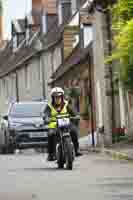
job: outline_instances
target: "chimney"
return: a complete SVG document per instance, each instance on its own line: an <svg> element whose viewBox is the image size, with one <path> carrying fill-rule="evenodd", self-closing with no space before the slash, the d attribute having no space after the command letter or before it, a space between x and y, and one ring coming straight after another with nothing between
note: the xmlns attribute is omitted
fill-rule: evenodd
<svg viewBox="0 0 133 200"><path fill-rule="evenodd" d="M58 15L59 25L64 24L68 18L72 15L71 2L71 0L58 0L57 7L58 11Z"/></svg>
<svg viewBox="0 0 133 200"><path fill-rule="evenodd" d="M56 0L32 0L32 9L35 10L40 10L45 9L48 14L56 14L57 13L56 6Z"/></svg>
<svg viewBox="0 0 133 200"><path fill-rule="evenodd" d="M56 1L58 0L43 0L43 6L49 15L50 14L56 14L57 12L56 5Z"/></svg>
<svg viewBox="0 0 133 200"><path fill-rule="evenodd" d="M42 9L43 1L44 0L32 0L32 10L41 10Z"/></svg>

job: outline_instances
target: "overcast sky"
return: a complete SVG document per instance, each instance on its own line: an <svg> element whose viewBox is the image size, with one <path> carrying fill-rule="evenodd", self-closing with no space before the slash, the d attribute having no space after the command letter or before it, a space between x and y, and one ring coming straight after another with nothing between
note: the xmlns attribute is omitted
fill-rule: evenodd
<svg viewBox="0 0 133 200"><path fill-rule="evenodd" d="M11 27L10 29L11 25L11 19L18 18L23 18L27 12L28 13L31 9L31 0L3 0L4 12L4 29L5 37L6 37L10 35Z"/></svg>

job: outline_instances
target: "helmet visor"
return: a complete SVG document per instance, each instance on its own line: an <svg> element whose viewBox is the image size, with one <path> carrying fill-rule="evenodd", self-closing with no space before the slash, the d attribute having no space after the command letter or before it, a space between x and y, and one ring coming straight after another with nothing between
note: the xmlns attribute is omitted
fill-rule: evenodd
<svg viewBox="0 0 133 200"><path fill-rule="evenodd" d="M63 96L63 93L60 93L56 92L51 95L54 97L58 97Z"/></svg>

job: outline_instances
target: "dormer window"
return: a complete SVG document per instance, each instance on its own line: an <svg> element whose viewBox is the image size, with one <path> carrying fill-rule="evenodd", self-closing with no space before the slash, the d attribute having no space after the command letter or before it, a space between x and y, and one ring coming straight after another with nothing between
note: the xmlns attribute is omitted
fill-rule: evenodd
<svg viewBox="0 0 133 200"><path fill-rule="evenodd" d="M83 28L84 26L83 30L84 36L84 48L85 48L92 42L93 38L93 30L92 25L84 25Z"/></svg>
<svg viewBox="0 0 133 200"><path fill-rule="evenodd" d="M17 35L14 35L13 38L13 52L15 52L18 46L18 44Z"/></svg>
<svg viewBox="0 0 133 200"><path fill-rule="evenodd" d="M69 19L72 15L71 2L71 0L59 0L58 3L57 7L58 13L58 21L59 25L64 24L68 18Z"/></svg>
<svg viewBox="0 0 133 200"><path fill-rule="evenodd" d="M45 35L47 32L47 14L44 10L43 12L42 19L42 31Z"/></svg>

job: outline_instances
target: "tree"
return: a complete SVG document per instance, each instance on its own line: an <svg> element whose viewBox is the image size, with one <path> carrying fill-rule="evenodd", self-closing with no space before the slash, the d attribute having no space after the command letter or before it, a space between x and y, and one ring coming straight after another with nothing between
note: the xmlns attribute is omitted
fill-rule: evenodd
<svg viewBox="0 0 133 200"><path fill-rule="evenodd" d="M131 0L118 0L117 4L114 5L112 10L113 20L113 24L112 28L115 36L114 39L114 43L115 49L112 54L112 56L107 59L107 62L118 61L119 61L119 66L118 71L119 69L120 78L123 82L126 88L129 89L133 89L133 1Z"/></svg>
<svg viewBox="0 0 133 200"><path fill-rule="evenodd" d="M3 4L2 0L0 0L0 15L2 15L3 11Z"/></svg>

